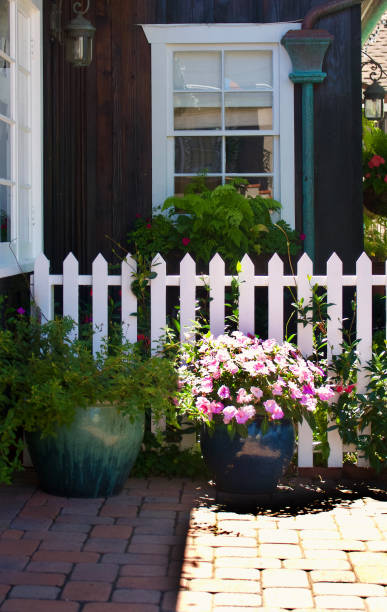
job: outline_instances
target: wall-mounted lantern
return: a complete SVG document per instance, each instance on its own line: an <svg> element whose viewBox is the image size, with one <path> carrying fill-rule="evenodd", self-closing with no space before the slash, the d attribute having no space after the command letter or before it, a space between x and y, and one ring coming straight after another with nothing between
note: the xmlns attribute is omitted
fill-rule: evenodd
<svg viewBox="0 0 387 612"><path fill-rule="evenodd" d="M93 40L96 29L84 16L88 11L91 1L87 0L85 8L82 11L82 2L76 0L72 6L75 17L62 29L61 24L63 0L58 0L58 3L53 2L51 13L51 36L60 43L65 45L65 54L66 60L74 66L79 67L89 66L92 60L93 50ZM65 34L63 38L63 29Z"/></svg>
<svg viewBox="0 0 387 612"><path fill-rule="evenodd" d="M375 60L371 58L368 54L363 51L362 53L370 59L362 63L362 68L366 65L371 65L371 72L369 77L373 82L364 89L364 114L367 119L375 121L380 121L384 115L384 100L386 93L384 89L379 82L384 71L381 65ZM379 71L379 75L377 74L377 70Z"/></svg>

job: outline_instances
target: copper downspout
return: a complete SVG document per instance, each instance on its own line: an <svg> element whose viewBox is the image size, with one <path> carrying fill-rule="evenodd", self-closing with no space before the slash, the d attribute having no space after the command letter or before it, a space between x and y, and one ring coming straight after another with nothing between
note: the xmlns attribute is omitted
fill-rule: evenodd
<svg viewBox="0 0 387 612"><path fill-rule="evenodd" d="M325 4L314 8L309 11L304 18L302 25L302 29L312 29L317 21L322 18L333 13L338 12L356 5L361 4L362 0L334 0Z"/></svg>

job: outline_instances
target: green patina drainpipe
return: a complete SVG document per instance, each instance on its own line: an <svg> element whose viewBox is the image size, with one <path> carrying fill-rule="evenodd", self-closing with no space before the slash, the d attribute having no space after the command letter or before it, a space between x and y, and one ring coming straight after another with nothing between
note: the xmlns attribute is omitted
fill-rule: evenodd
<svg viewBox="0 0 387 612"><path fill-rule="evenodd" d="M333 1L315 8L308 12L304 19L301 30L289 30L282 39L281 43L286 49L291 59L293 70L288 77L294 82L302 84L302 147L303 169L303 232L305 236L304 247L305 251L313 261L315 253L314 193L314 84L322 82L327 75L322 69L322 64L327 50L333 39L332 35L325 30L313 29L315 22L322 17L345 9L360 3L363 0L333 0Z"/></svg>

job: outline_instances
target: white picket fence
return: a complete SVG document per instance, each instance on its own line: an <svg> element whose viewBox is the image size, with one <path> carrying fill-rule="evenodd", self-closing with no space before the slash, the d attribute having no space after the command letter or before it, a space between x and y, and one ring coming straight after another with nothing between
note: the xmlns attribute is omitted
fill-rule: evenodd
<svg viewBox="0 0 387 612"><path fill-rule="evenodd" d="M269 261L267 276L256 276L253 263L247 255L241 260L242 268L239 274L239 329L245 333L254 333L255 301L254 290L256 286L268 288L268 336L282 342L284 331L284 287L295 287L297 300L304 299L304 305L312 298L312 288L315 284L327 288L327 303L331 305L328 311L328 358L339 352L342 340L343 286L356 287L357 303L357 324L358 352L361 366L365 366L372 356L372 286L384 286L387 290L387 261L384 275L373 275L370 260L364 252L356 262L356 275L343 275L343 265L337 255L333 254L327 262L326 275L313 275L313 263L305 253L299 260L295 276L285 275L283 262L276 253ZM132 275L136 268L136 263L130 255L122 262L120 275L109 275L107 261L99 254L92 264L92 275L79 275L77 259L70 253L63 261L63 275L50 275L50 261L42 254L37 258L32 279L32 291L36 303L47 320L52 320L54 312L53 286L63 285L63 316L69 316L78 324L79 298L79 286L89 286L92 290L93 351L98 351L108 330L108 286L117 286L121 287L121 319L124 337L134 343L137 339L137 301L131 290ZM151 346L154 351L165 327L167 316L167 287L180 287L180 320L182 341L195 319L196 287L210 286L209 322L212 333L216 336L225 331L225 287L230 286L233 277L225 274L225 265L218 253L210 262L208 275L197 275L195 261L187 253L180 263L180 275L167 275L165 261L158 254L153 262L157 276L150 281L151 303ZM308 424L304 421L298 430L298 467L313 467L313 434ZM337 430L328 431L330 451L327 467L342 467L344 451L357 449L344 448ZM305 356L311 354L313 338L311 325L297 324L298 347ZM359 374L357 390L363 392L366 385L366 372L364 367ZM366 460L359 456L358 465L367 465Z"/></svg>

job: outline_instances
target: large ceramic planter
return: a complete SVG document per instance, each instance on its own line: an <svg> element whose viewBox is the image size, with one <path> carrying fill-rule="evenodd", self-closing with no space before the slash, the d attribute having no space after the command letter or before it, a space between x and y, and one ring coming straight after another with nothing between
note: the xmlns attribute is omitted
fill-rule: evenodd
<svg viewBox="0 0 387 612"><path fill-rule="evenodd" d="M112 405L100 405L77 411L76 418L70 426L57 427L57 435L41 438L39 433L28 433L26 437L32 461L36 470L41 488L45 491L54 495L74 497L105 497L119 493L123 486L137 457L143 437L144 429L144 415L139 415L132 423L129 417L121 414Z"/></svg>
<svg viewBox="0 0 387 612"><path fill-rule="evenodd" d="M270 423L267 431L263 434L261 428L263 418L258 416L248 427L248 437L241 437L236 435L232 439L228 433L225 425L217 425L215 431L212 436L206 427L202 429L201 440L201 447L204 460L215 480L217 493L226 493L251 497L251 498L275 491L279 480L288 467L294 452L295 437L293 424L288 420L284 419L275 423Z"/></svg>

